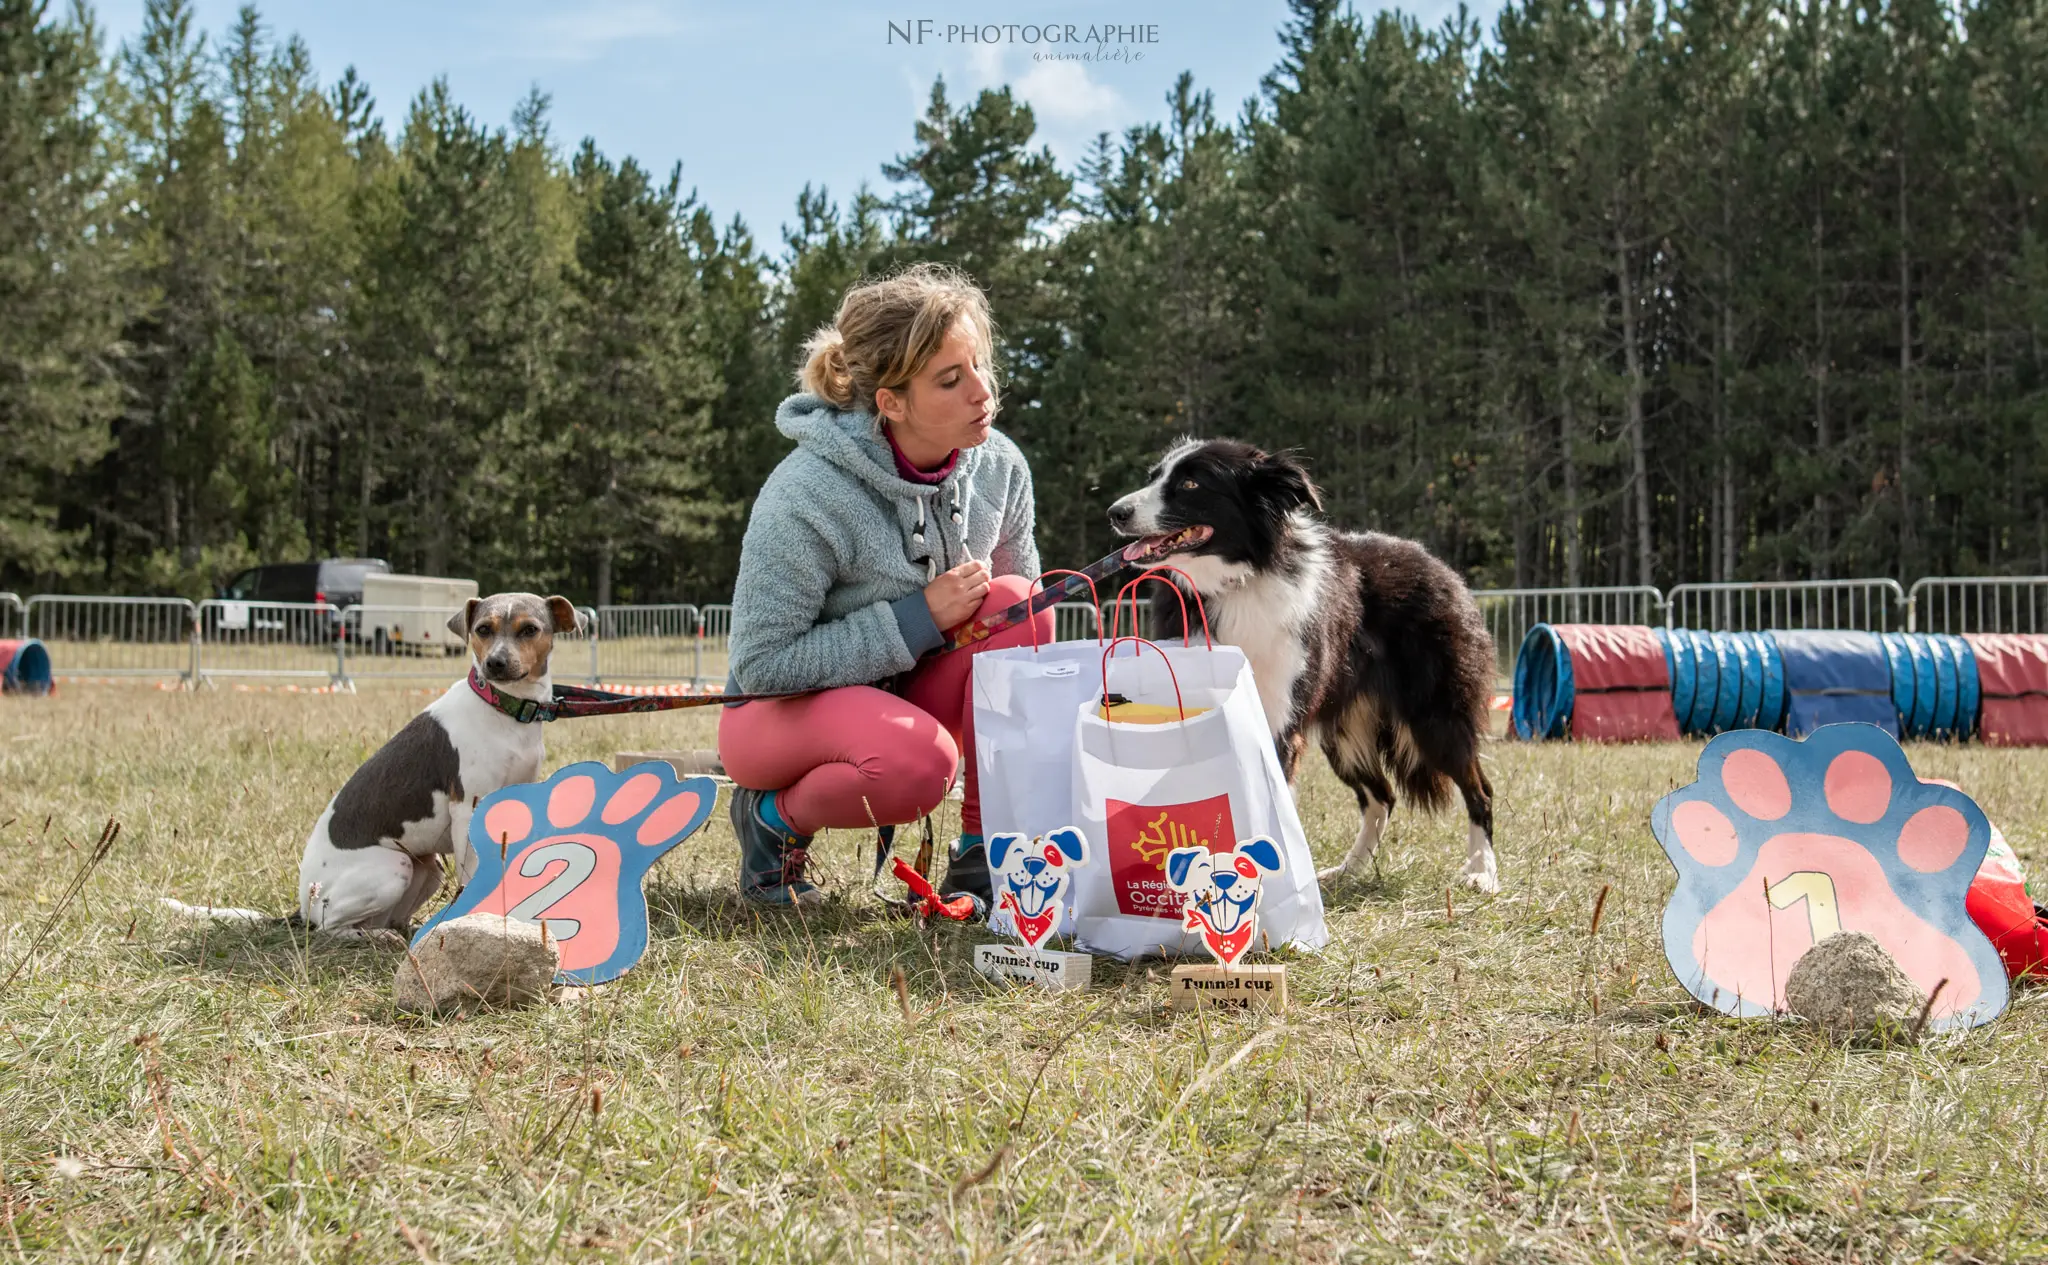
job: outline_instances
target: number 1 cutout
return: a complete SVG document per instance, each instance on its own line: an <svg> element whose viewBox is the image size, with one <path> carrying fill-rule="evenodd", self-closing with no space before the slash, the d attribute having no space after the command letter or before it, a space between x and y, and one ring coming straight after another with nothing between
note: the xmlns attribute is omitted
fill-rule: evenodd
<svg viewBox="0 0 2048 1265"><path fill-rule="evenodd" d="M1699 756L1697 780L1663 797L1652 812L1652 830L1678 874L1662 923L1666 956L1680 984L1698 1000L1729 1015L1760 1016L1783 1012L1785 982L1802 954L1829 935L1852 930L1874 938L1932 1003L1927 1018L1936 1030L1986 1023L2008 1003L2007 975L1995 949L1967 914L1966 893L1989 846L1990 826L1981 809L1964 793L1917 779L1898 741L1873 724L1823 725L1802 741L1759 730L1734 730L1714 738Z"/></svg>
<svg viewBox="0 0 2048 1265"><path fill-rule="evenodd" d="M1778 909L1788 909L1803 899L1806 903L1812 939L1815 943L1842 930L1835 885L1831 875L1820 871L1799 871L1787 876L1777 884L1765 883L1771 904Z"/></svg>

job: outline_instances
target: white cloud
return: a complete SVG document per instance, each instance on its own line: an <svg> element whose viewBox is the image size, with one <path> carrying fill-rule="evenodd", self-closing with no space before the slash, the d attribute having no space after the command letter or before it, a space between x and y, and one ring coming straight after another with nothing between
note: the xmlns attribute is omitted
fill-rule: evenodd
<svg viewBox="0 0 2048 1265"><path fill-rule="evenodd" d="M1125 103L1117 92L1091 78L1088 64L1075 62L1046 61L1032 63L1023 75L1012 80L1013 90L1031 104L1036 114L1061 130L1087 126L1093 129L1113 127L1125 110Z"/></svg>
<svg viewBox="0 0 2048 1265"><path fill-rule="evenodd" d="M517 59L577 63L593 62L621 43L675 36L689 28L679 4L652 0L626 0L616 3L586 3L567 8L553 6L539 13L515 13L500 9L491 17L491 30L496 39L485 55L489 59Z"/></svg>
<svg viewBox="0 0 2048 1265"><path fill-rule="evenodd" d="M1063 151L1103 130L1117 130L1130 114L1126 101L1112 87L1095 79L1095 68L1079 61L1031 60L1030 51L1013 45L973 45L967 50L965 71L970 92L1007 84L1016 96L1030 105L1039 123L1039 139ZM956 102L968 94L956 94Z"/></svg>

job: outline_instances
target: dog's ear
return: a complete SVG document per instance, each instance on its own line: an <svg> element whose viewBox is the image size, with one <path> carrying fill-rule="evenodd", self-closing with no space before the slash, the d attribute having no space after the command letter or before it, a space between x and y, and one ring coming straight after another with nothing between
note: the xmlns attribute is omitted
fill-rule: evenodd
<svg viewBox="0 0 2048 1265"><path fill-rule="evenodd" d="M1281 853L1273 840L1263 837L1257 837L1252 839L1240 842L1237 849L1238 854L1249 859L1261 869L1269 873L1278 873L1282 867Z"/></svg>
<svg viewBox="0 0 2048 1265"><path fill-rule="evenodd" d="M577 631L581 624L580 613L572 602L566 598L558 595L552 595L545 598L545 603L551 613L555 633L568 633Z"/></svg>
<svg viewBox="0 0 2048 1265"><path fill-rule="evenodd" d="M449 632L466 640L473 625L475 611L481 603L481 599L472 597L468 599L463 609L457 611L450 618L447 625Z"/></svg>
<svg viewBox="0 0 2048 1265"><path fill-rule="evenodd" d="M992 871L1001 869L1011 850L1024 842L1026 836L1016 833L997 833L989 836L986 842L988 868Z"/></svg>
<svg viewBox="0 0 2048 1265"><path fill-rule="evenodd" d="M1165 867L1170 887L1176 890L1188 890L1192 885L1190 880L1195 862L1210 856L1208 848L1197 846L1174 849L1168 854Z"/></svg>
<svg viewBox="0 0 2048 1265"><path fill-rule="evenodd" d="M1077 828L1069 826L1048 833L1046 838L1065 855L1069 863L1076 866L1085 864L1087 857L1086 839Z"/></svg>
<svg viewBox="0 0 2048 1265"><path fill-rule="evenodd" d="M1304 467L1290 455L1282 453L1264 456L1255 469L1255 490L1259 497L1281 515L1305 506L1318 513L1323 509L1320 494Z"/></svg>

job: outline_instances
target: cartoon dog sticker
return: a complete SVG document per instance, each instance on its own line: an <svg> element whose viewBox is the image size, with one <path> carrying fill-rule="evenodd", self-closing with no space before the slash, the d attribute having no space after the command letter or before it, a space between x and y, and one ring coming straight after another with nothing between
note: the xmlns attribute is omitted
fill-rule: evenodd
<svg viewBox="0 0 2048 1265"><path fill-rule="evenodd" d="M1240 841L1232 853L1213 853L1202 847L1178 847L1166 857L1166 871L1170 887L1185 894L1183 930L1199 932L1210 953L1226 967L1234 965L1254 941L1257 919L1256 909L1265 876L1280 873L1283 864L1280 851L1274 840L1261 837Z"/></svg>
<svg viewBox="0 0 2048 1265"><path fill-rule="evenodd" d="M1014 932L1030 949L1040 949L1056 933L1061 921L1066 894L1071 888L1074 869L1088 861L1086 840L1078 828L1068 826L1031 839L1019 833L992 834L987 842L989 864L996 881L999 911L1009 912Z"/></svg>

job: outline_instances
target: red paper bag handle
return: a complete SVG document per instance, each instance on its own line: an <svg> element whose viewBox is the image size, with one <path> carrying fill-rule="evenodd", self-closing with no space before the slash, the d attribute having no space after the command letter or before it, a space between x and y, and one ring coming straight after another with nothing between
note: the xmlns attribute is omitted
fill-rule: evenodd
<svg viewBox="0 0 2048 1265"><path fill-rule="evenodd" d="M1042 572L1027 591L1027 601L1033 593L1042 591L1045 577L1054 574L1075 576L1083 579L1088 585L1097 619L1097 631L1098 645L1103 642L1103 622L1098 589L1094 578L1081 571L1069 569L1057 568ZM1031 627L1033 649L1037 651L1040 647L1036 632L1035 620L1026 620Z"/></svg>
<svg viewBox="0 0 2048 1265"><path fill-rule="evenodd" d="M1196 610L1201 615L1206 647L1213 650L1214 646L1204 604L1191 576L1180 568L1168 564L1149 568L1123 585L1114 599L1111 633L1112 637L1120 632L1122 608L1125 596L1137 584L1150 580L1167 583L1180 601L1184 633L1184 644L1191 646L1192 630L1187 617L1187 593L1166 579L1160 572L1170 571L1188 580L1190 591L1194 592ZM1137 615L1133 597L1133 626L1136 633Z"/></svg>
<svg viewBox="0 0 2048 1265"><path fill-rule="evenodd" d="M1124 636L1112 641L1104 652L1102 660L1102 695L1105 713L1108 705L1107 663L1117 646L1127 641L1132 642L1141 647L1149 646L1159 653L1166 664L1176 695L1176 702L1181 723L1186 721L1185 707L1175 671L1172 667L1170 659L1160 647L1150 640L1135 636Z"/></svg>

